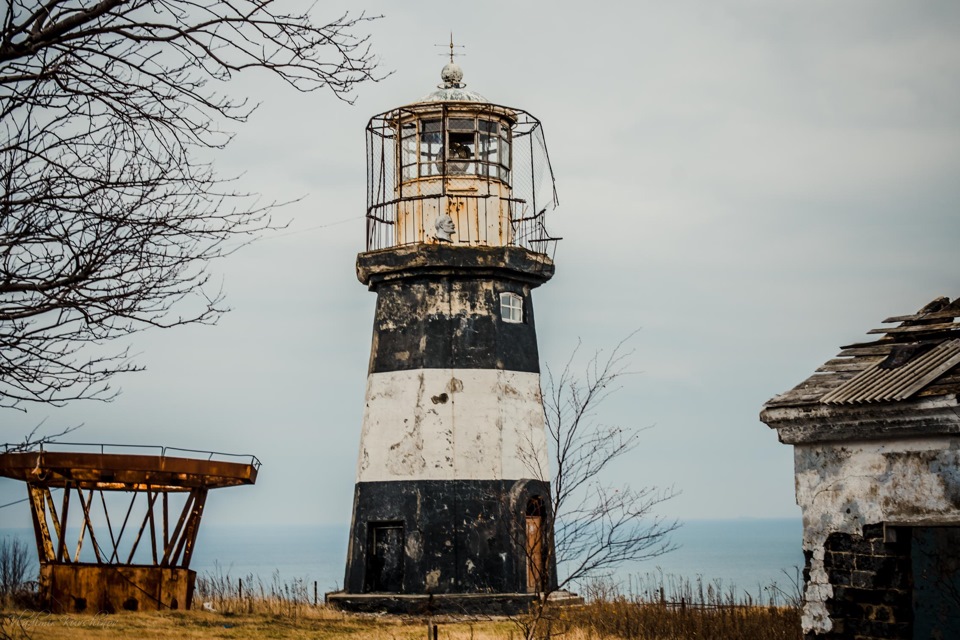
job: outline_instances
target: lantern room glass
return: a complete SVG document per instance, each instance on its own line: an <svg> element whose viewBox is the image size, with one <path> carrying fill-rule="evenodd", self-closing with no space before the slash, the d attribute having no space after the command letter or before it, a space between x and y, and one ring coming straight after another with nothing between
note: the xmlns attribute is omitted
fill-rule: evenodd
<svg viewBox="0 0 960 640"><path fill-rule="evenodd" d="M445 175L452 176L478 176L497 180L509 184L511 165L511 133L509 124L487 117L459 114L441 118L425 118L404 122L399 126L400 182L407 182L415 179Z"/></svg>

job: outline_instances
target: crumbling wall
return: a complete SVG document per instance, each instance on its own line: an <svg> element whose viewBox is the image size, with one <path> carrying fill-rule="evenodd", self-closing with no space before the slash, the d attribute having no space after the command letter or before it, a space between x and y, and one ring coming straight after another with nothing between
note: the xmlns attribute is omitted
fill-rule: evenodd
<svg viewBox="0 0 960 640"><path fill-rule="evenodd" d="M837 627L839 622L848 620L854 613L875 617L896 613L899 608L871 609L851 604L850 598L857 597L864 605L871 604L868 592L899 591L899 579L889 575L892 566L899 566L897 556L883 541L881 524L960 523L960 444L952 437L917 439L891 439L886 441L800 444L794 446L797 501L803 512L804 532L803 547L808 560L803 627L808 636L829 637L855 637ZM862 637L893 638L903 637L896 635L867 635ZM836 545L851 547L843 551ZM853 585L854 576L860 586Z"/></svg>
<svg viewBox="0 0 960 640"><path fill-rule="evenodd" d="M908 529L905 535L892 529L885 532L882 524L871 524L863 527L863 534L833 533L827 537L824 547L824 569L833 588L833 595L825 604L832 623L831 632L817 636L808 633L808 638L852 638L892 640L910 640L912 636L912 620L910 538Z"/></svg>

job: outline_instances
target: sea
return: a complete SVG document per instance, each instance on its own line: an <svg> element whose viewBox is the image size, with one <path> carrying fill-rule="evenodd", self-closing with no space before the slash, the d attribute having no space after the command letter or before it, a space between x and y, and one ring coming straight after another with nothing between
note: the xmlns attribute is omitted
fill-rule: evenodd
<svg viewBox="0 0 960 640"><path fill-rule="evenodd" d="M670 585L686 581L719 587L725 592L733 589L740 599L746 595L763 600L773 587L788 592L795 588L803 565L801 545L802 524L799 519L745 518L741 519L687 520L670 537L677 549L654 558L621 566L613 573L600 577L606 584L615 586L622 593L640 593L653 583ZM315 582L319 593L338 590L343 583L349 525L345 524L321 525L289 525L253 524L228 526L215 523L201 526L191 565L199 574L225 579L231 584L241 580L266 585L301 583L312 593ZM33 548L34 537L31 529L0 528L0 537L20 538ZM587 591L591 586L584 582L572 585L573 590ZM562 564L558 571L563 576Z"/></svg>

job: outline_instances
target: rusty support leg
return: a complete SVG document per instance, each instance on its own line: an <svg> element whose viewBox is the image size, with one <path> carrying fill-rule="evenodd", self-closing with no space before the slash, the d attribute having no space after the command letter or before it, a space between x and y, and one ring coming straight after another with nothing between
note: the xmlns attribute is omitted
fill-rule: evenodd
<svg viewBox="0 0 960 640"><path fill-rule="evenodd" d="M158 565L158 555L156 526L155 515L153 505L155 505L157 495L156 491L153 496L153 501L151 501L151 506L148 513L150 527L152 560L154 565ZM163 492L165 497L166 492Z"/></svg>
<svg viewBox="0 0 960 640"><path fill-rule="evenodd" d="M92 546L98 565L103 563L98 544L95 535L90 517L90 507L92 504L93 489L89 490L87 500L84 500L82 491L78 488L78 493L83 511L84 517L84 528L89 531ZM78 543L77 555L79 556L80 546Z"/></svg>
<svg viewBox="0 0 960 640"><path fill-rule="evenodd" d="M147 511L133 543L127 562L127 564L131 564L135 553L147 524L153 509L156 494L152 494L148 487L147 492L148 497L147 506ZM156 548L154 545L153 553L155 558L156 554ZM156 558L153 563L156 564Z"/></svg>
<svg viewBox="0 0 960 640"><path fill-rule="evenodd" d="M203 488L194 489L197 494L193 504L193 508L190 515L183 535L173 560L172 563L175 567L182 548L183 552L183 557L182 562L178 565L184 568L188 568L190 563L203 512L205 501L207 494L207 489Z"/></svg>
<svg viewBox="0 0 960 640"><path fill-rule="evenodd" d="M186 501L177 524L173 532L168 544L164 550L161 566L168 566L175 546L178 542L186 519L192 508L193 503L196 498L196 489L192 489Z"/></svg>
<svg viewBox="0 0 960 640"><path fill-rule="evenodd" d="M162 507L163 507L162 518L163 540L163 547L166 548L169 543L169 516L168 493L164 491L162 498L163 502Z"/></svg>
<svg viewBox="0 0 960 640"><path fill-rule="evenodd" d="M103 490L102 489L97 492L99 492L103 508L108 530L108 534L110 537L112 548L111 552L107 556L107 561L109 564L111 558L116 555L118 540L114 538L111 521L110 522L109 511L106 504Z"/></svg>
<svg viewBox="0 0 960 640"><path fill-rule="evenodd" d="M138 492L134 491L131 496L131 500L120 530L118 534L116 542L114 546L114 551L109 561L111 564L115 560L119 563L119 558L118 554L119 548L119 543L124 533L135 501L138 494Z"/></svg>
<svg viewBox="0 0 960 640"><path fill-rule="evenodd" d="M48 486L43 486L42 489L44 500L47 509L49 513L50 519L53 523L54 527L54 531L57 537L58 543L61 536L61 531L60 522L50 490Z"/></svg>
<svg viewBox="0 0 960 640"><path fill-rule="evenodd" d="M69 482L64 484L63 495L60 518L60 523L58 529L58 545L56 557L57 562L62 562L71 560L66 552L66 541L65 537L67 525L68 511L70 499L71 488Z"/></svg>
<svg viewBox="0 0 960 640"><path fill-rule="evenodd" d="M38 552L38 556L42 562L50 562L54 560L55 556L51 539L47 521L47 515L43 490L44 488L28 483L28 494L32 509L31 509Z"/></svg>

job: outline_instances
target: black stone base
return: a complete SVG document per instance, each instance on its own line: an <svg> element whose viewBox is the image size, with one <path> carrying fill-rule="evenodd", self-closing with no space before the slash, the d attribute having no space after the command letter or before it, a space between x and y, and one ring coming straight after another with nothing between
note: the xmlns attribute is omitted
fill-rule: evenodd
<svg viewBox="0 0 960 640"><path fill-rule="evenodd" d="M346 611L368 613L384 613L404 615L435 615L440 614L455 615L459 614L468 615L478 614L489 615L516 615L526 612L539 596L535 594L521 593L487 594L348 594L342 591L324 594L327 605ZM558 592L550 596L551 603L563 606L583 604L583 599L577 595L567 592Z"/></svg>
<svg viewBox="0 0 960 640"><path fill-rule="evenodd" d="M529 503L536 498L549 505L549 484L529 479L515 480L428 480L361 482L355 488L353 522L343 589L349 594L452 594L526 594L528 571L526 520ZM551 585L557 585L554 553L546 555Z"/></svg>

